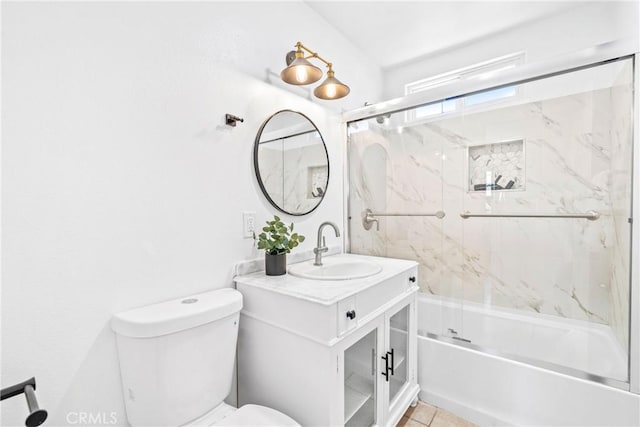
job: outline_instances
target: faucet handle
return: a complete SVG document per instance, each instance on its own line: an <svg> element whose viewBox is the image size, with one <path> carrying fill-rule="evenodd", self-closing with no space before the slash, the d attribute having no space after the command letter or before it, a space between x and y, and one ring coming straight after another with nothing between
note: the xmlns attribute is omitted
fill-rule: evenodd
<svg viewBox="0 0 640 427"><path fill-rule="evenodd" d="M365 209L363 212L362 216L362 220L363 228L367 231L371 229L372 226L375 222L376 226L376 231L379 231L379 221L378 219L373 213L370 209Z"/></svg>

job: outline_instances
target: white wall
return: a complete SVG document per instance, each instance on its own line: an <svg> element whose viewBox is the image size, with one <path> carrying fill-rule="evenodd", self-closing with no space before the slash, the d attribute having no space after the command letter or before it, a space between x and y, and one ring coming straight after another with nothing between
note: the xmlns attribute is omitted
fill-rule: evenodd
<svg viewBox="0 0 640 427"><path fill-rule="evenodd" d="M253 140L261 122L278 109L300 110L314 120L325 137L333 169L326 197L321 206L309 216L290 218L308 238L299 250L311 249L318 224L325 220L343 223L340 120L321 105L262 82L266 68L280 70L286 50L299 39L341 64L341 79L352 84L352 95L332 108L350 108L374 97L381 77L362 78L371 63L302 3L87 3L2 3L2 215L2 386L36 375L38 399L50 414L47 425L65 425L79 420L79 413L91 414L100 421L126 423L114 339L108 323L113 312L211 289L232 286L232 264L258 256L251 240L242 239L242 211L255 211L260 225L276 211L262 197L252 171ZM1 425L23 425L27 410L22 398L15 398L2 402ZM246 119L234 129L224 126L224 113L233 113Z"/></svg>
<svg viewBox="0 0 640 427"><path fill-rule="evenodd" d="M633 39L640 45L639 37L640 15L638 1L594 1L569 9L563 13L542 19L457 46L453 49L439 52L388 68L383 70L383 100L404 96L404 84L423 79L502 56L518 52L525 52L525 63L535 63L591 47L599 44L621 39Z"/></svg>

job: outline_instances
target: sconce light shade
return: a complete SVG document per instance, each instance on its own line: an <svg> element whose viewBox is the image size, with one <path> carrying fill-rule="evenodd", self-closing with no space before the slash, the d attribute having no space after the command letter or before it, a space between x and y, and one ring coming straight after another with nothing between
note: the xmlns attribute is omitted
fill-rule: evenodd
<svg viewBox="0 0 640 427"><path fill-rule="evenodd" d="M322 78L323 73L321 69L315 66L303 57L303 52L299 50L300 51L295 52L295 58L280 74L282 80L287 83L294 85L307 85L316 82Z"/></svg>
<svg viewBox="0 0 640 427"><path fill-rule="evenodd" d="M334 73L331 69L327 72L327 76L328 76L322 84L315 88L314 95L320 99L331 100L342 98L349 94L350 90L348 86L344 84L334 77Z"/></svg>

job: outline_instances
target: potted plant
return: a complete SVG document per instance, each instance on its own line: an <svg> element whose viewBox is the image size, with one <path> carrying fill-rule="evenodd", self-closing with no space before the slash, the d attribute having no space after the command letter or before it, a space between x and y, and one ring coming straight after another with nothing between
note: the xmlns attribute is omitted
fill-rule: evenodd
<svg viewBox="0 0 640 427"><path fill-rule="evenodd" d="M286 254L305 240L304 236L297 233L293 233L294 224L292 223L287 227L276 214L272 221L266 221L267 226L263 227L263 232L259 234L257 248L265 250L265 269L266 275L276 276L286 274Z"/></svg>

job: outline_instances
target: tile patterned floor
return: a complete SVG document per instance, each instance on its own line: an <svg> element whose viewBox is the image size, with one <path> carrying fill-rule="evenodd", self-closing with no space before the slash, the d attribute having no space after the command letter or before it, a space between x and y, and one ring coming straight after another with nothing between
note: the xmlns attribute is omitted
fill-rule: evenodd
<svg viewBox="0 0 640 427"><path fill-rule="evenodd" d="M410 407L406 412L396 427L423 427L427 426L432 427L478 427L477 425L444 410L419 401L415 408Z"/></svg>

